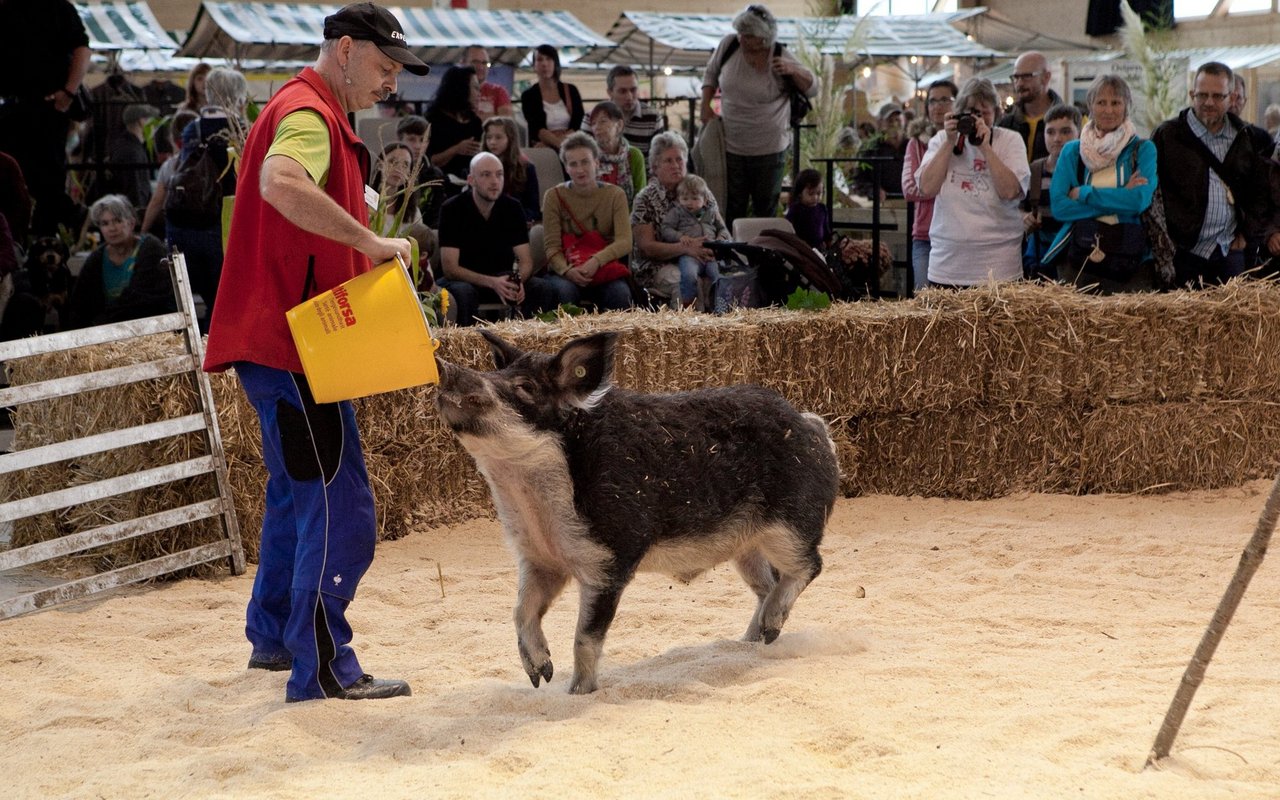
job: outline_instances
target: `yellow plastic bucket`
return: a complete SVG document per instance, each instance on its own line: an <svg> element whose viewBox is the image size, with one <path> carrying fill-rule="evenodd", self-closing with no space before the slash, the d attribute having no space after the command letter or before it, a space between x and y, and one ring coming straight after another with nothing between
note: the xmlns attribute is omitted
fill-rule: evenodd
<svg viewBox="0 0 1280 800"><path fill-rule="evenodd" d="M433 337L404 263L397 257L285 312L312 394L317 402L335 402L438 381Z"/></svg>

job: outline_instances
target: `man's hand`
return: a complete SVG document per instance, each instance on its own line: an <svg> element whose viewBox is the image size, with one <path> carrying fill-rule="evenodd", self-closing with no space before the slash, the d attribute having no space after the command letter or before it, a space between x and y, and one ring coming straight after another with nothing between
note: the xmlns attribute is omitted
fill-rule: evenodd
<svg viewBox="0 0 1280 800"><path fill-rule="evenodd" d="M70 108L73 99L73 95L62 88L45 97L45 101L51 101L55 109L59 112L65 112Z"/></svg>
<svg viewBox="0 0 1280 800"><path fill-rule="evenodd" d="M503 275L491 276L488 285L500 298L504 303L517 304L523 303L525 296L524 283L511 280L508 274Z"/></svg>
<svg viewBox="0 0 1280 800"><path fill-rule="evenodd" d="M1274 256L1280 256L1280 232L1276 232L1267 237L1266 244L1268 251Z"/></svg>
<svg viewBox="0 0 1280 800"><path fill-rule="evenodd" d="M378 265L394 259L398 254L407 266L410 262L412 249L411 241L404 238L384 238L374 236L368 244L359 248L362 253L370 258L374 265Z"/></svg>

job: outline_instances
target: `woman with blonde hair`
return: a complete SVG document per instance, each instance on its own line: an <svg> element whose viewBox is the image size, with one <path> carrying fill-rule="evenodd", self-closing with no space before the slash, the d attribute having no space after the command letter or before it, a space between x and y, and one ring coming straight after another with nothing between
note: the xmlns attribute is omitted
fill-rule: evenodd
<svg viewBox="0 0 1280 800"><path fill-rule="evenodd" d="M1157 184L1157 155L1155 143L1140 137L1128 115L1133 104L1130 89L1121 76L1107 73L1094 80L1086 97L1089 121L1082 127L1079 140L1067 142L1061 150L1050 187L1052 217L1064 222L1045 256L1046 263L1065 251L1067 260L1059 272L1066 281L1095 286L1104 293L1154 289L1154 274L1147 260L1147 241L1140 215L1151 203Z"/></svg>

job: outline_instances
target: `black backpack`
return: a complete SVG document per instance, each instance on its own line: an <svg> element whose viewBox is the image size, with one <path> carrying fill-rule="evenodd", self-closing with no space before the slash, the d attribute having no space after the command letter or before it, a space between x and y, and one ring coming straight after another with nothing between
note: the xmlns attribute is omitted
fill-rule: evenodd
<svg viewBox="0 0 1280 800"><path fill-rule="evenodd" d="M206 227L221 220L223 193L220 179L223 171L218 165L208 144L202 137L196 147L183 155L176 169L166 182L166 194L164 209L167 219L181 227Z"/></svg>

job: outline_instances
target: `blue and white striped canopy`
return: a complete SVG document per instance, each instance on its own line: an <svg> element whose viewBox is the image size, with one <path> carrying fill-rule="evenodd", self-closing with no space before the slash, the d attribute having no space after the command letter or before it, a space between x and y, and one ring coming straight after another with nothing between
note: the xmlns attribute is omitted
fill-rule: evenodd
<svg viewBox="0 0 1280 800"><path fill-rule="evenodd" d="M480 10L388 7L403 26L408 46L426 63L457 63L467 45L483 44L497 63L518 64L535 45L542 43L564 48L612 47L612 43L594 33L571 13L560 11ZM236 2L204 2L178 55L209 58L303 61L314 59L322 39L324 18L338 10L341 6L292 3Z"/></svg>
<svg viewBox="0 0 1280 800"><path fill-rule="evenodd" d="M161 26L146 2L131 2L124 0L102 0L98 2L79 2L76 6L90 39L90 48L95 51L150 50L162 50L173 51L178 45Z"/></svg>
<svg viewBox="0 0 1280 800"><path fill-rule="evenodd" d="M623 63L661 69L701 68L723 37L732 31L733 14L694 14L624 11L607 35L617 47L594 49L580 58L578 62ZM952 24L984 11L983 7L956 13L868 17L865 42L858 52L874 57L918 56L925 57L947 55L952 58L987 58L1001 56L1000 52L970 39ZM841 53L858 23L857 16L834 17L786 17L778 19L778 40L792 48L803 35L807 43L826 53L836 55Z"/></svg>

